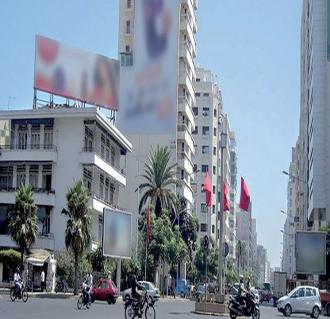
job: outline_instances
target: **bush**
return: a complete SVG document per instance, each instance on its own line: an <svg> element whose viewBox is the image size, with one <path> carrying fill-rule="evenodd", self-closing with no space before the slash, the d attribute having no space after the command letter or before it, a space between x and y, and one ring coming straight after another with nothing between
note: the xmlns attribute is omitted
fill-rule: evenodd
<svg viewBox="0 0 330 319"><path fill-rule="evenodd" d="M3 281L5 282L9 282L12 278L14 272L16 268L20 266L21 260L21 254L17 251L13 249L7 249L5 250L0 250L0 263L3 263Z"/></svg>
<svg viewBox="0 0 330 319"><path fill-rule="evenodd" d="M58 251L56 252L55 253L55 258L57 262L57 276L61 277L62 278L68 283L70 287L74 287L74 257L72 253L65 251ZM90 263L86 256L83 256L80 261L78 270L79 274L79 282L81 282L85 273L92 270L92 268Z"/></svg>

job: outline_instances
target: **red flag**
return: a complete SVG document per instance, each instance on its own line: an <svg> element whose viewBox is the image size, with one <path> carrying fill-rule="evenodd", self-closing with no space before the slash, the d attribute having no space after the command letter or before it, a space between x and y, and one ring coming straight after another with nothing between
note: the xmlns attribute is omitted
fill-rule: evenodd
<svg viewBox="0 0 330 319"><path fill-rule="evenodd" d="M244 179L241 176L241 185L240 202L239 206L242 210L247 211L248 211L250 203L250 195L246 184Z"/></svg>
<svg viewBox="0 0 330 319"><path fill-rule="evenodd" d="M206 205L207 207L211 207L212 205L212 197L211 182L210 175L209 177L208 170L205 175L204 182L204 190L206 194Z"/></svg>
<svg viewBox="0 0 330 319"><path fill-rule="evenodd" d="M229 211L230 209L229 192L229 188L226 182L224 182L223 189L223 211Z"/></svg>
<svg viewBox="0 0 330 319"><path fill-rule="evenodd" d="M147 239L147 245L149 245L150 239L150 206L148 206L147 221L146 236L147 236L146 241Z"/></svg>

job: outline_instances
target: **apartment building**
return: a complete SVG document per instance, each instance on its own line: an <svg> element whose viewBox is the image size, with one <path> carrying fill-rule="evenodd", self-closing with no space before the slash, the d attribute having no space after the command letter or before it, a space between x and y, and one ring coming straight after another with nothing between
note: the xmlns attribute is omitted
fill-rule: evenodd
<svg viewBox="0 0 330 319"><path fill-rule="evenodd" d="M256 273L258 280L258 285L259 287L263 287L263 284L269 280L266 279L269 279L267 275L268 270L267 269L267 250L261 245L257 245L256 251L257 269Z"/></svg>
<svg viewBox="0 0 330 319"><path fill-rule="evenodd" d="M15 201L15 191L21 184L30 185L33 190L35 202L38 208L37 214L39 235L34 247L51 251L65 249L64 236L67 217L61 213L66 206L66 193L75 181L83 179L91 194L90 205L92 212L92 249L96 249L100 245L102 238L103 216L103 208L126 208L124 203L119 203L119 193L123 191L126 185L126 178L124 168L120 166L127 153L132 152L132 145L122 133L95 107L81 108L71 108L59 106L53 108L47 107L36 109L5 111L0 111L0 247L16 247L8 234L8 213Z"/></svg>
<svg viewBox="0 0 330 319"><path fill-rule="evenodd" d="M286 272L290 278L295 272L295 234L300 218L297 214L296 203L296 189L295 178L290 178L288 182L287 191L287 209L286 214L286 218L283 231L283 241L282 264L282 271ZM296 160L296 152L295 148L292 148L292 158L289 169L289 176L297 176L295 158Z"/></svg>
<svg viewBox="0 0 330 319"><path fill-rule="evenodd" d="M137 219L138 202L141 194L135 191L144 180L139 176L143 170L144 164L147 159L148 153L158 145L168 146L172 153L172 163L177 163L177 178L181 181L177 187L176 192L186 199L188 210L191 211L194 203L194 196L191 184L194 177L192 157L195 151L194 147L195 143L192 133L195 126L195 120L193 110L196 102L195 91L193 84L196 78L195 62L196 52L196 45L195 34L197 30L196 14L197 6L197 0L184 0L179 2L179 28L177 36L179 41L178 46L177 59L178 72L170 75L174 77L169 82L178 84L176 92L177 96L176 110L173 121L176 122L175 134L146 132L130 133L123 128L123 112L118 112L118 126L134 145L133 153L127 157L127 173L131 176L136 177L128 181L126 191L122 195L129 209L135 213L135 222ZM134 70L135 64L140 52L134 51L137 44L134 40L136 35L135 24L137 18L136 14L136 5L134 0L120 0L119 37L118 49L121 63L121 74ZM137 233L134 231L134 238L137 238Z"/></svg>
<svg viewBox="0 0 330 319"><path fill-rule="evenodd" d="M195 180L193 183L196 193L194 205L194 209L198 216L200 223L200 232L201 236L207 234L216 240L216 212L218 208L219 155L219 116L221 111L220 94L219 87L215 82L213 74L209 71L202 68L196 68L196 79L194 85L196 100L196 104L193 110L195 118L195 126L192 133L195 143L195 154L192 159L194 164ZM206 208L206 202L205 193L203 189L203 185L206 172L208 172L211 180L212 196L212 207Z"/></svg>
<svg viewBox="0 0 330 319"><path fill-rule="evenodd" d="M329 157L330 153L329 136L329 117L327 109L329 108L329 72L330 48L328 40L329 36L327 33L329 29L330 21L328 11L329 9L327 0L304 0L301 21L301 69L300 94L301 98L300 111L300 123L297 153L299 160L297 169L299 178L295 181L299 186L299 209L302 208L301 217L299 222L304 230L318 230L320 226L325 226L330 220L330 200L329 187L330 180L329 176L330 172Z"/></svg>

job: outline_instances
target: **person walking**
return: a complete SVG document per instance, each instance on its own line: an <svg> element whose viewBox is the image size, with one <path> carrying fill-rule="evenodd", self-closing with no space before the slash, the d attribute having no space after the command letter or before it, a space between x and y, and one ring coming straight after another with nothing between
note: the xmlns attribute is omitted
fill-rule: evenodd
<svg viewBox="0 0 330 319"><path fill-rule="evenodd" d="M44 269L42 269L40 277L41 281L41 289L43 293L45 289L46 289L45 280L45 274Z"/></svg>

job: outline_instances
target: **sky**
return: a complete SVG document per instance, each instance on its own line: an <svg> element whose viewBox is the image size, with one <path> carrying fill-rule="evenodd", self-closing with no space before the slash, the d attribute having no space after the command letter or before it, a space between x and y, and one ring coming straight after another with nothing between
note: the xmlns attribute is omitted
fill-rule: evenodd
<svg viewBox="0 0 330 319"><path fill-rule="evenodd" d="M210 70L216 75L221 89L225 110L229 116L231 127L236 133L238 145L238 177L243 176L247 182L253 204L252 214L257 220L258 243L266 246L272 267L279 266L282 237L281 232L286 217L280 213L281 209L286 210L286 195L287 177L282 174L282 170L287 170L291 159L291 147L295 145L298 132L299 111L300 45L300 28L301 0L199 0L197 15L197 65ZM36 34L41 34L86 50L112 57L117 57L119 6L119 0L56 0L50 1L36 0L32 1L0 0L0 7L0 109L31 108L33 99L34 41Z"/></svg>

